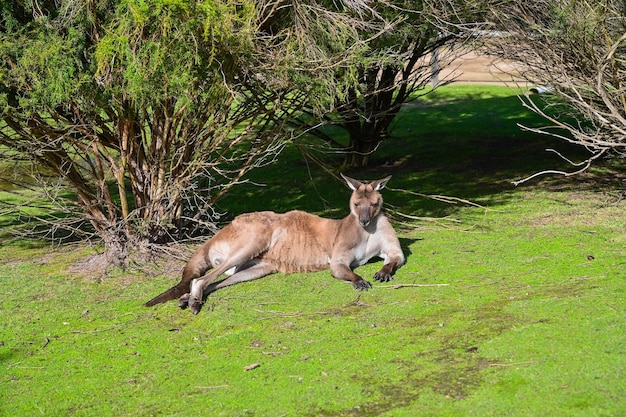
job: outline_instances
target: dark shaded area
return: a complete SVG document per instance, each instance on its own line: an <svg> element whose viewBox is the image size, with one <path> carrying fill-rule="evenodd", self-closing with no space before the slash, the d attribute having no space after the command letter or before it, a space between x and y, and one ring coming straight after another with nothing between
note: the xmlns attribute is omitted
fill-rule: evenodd
<svg viewBox="0 0 626 417"><path fill-rule="evenodd" d="M574 161L584 160L589 156L584 149L555 138L524 131L517 124L534 127L542 126L544 120L523 107L517 96L500 97L482 96L480 89L472 89L465 95L456 91L427 102L418 101L405 105L390 130L390 135L372 157L371 167L348 172L350 176L365 180L378 179L390 174L394 176L383 193L387 207L404 214L421 217L442 217L454 214L462 204L453 205L414 194L448 196L475 202L487 207L507 201L515 187L512 182L546 169L575 170L566 162L546 148L552 148ZM306 160L296 147L288 147L273 165L254 170L247 178L250 182L233 188L218 204L217 211L225 214L220 221L225 223L243 212L267 210L283 212L295 209L305 210L330 218L341 218L347 215L350 191L342 180L336 179L311 161ZM526 183L520 187L540 186L555 189L582 188L601 191L618 185L623 188L626 171L615 161L605 160L598 163L590 172L575 177L543 176ZM70 241L78 237L60 230L52 230L49 225L26 217L6 216L0 220L0 244L13 240L7 229L33 230L40 236L53 234L56 241ZM331 170L338 170L345 156L335 153L322 155ZM50 212L38 214L44 220L62 219L69 222L66 213L57 212L51 207ZM79 222L72 226L83 228L90 226ZM11 202L5 201L4 210Z"/></svg>
<svg viewBox="0 0 626 417"><path fill-rule="evenodd" d="M546 151L549 147L574 161L583 161L589 156L583 148L567 143L562 140L522 130L517 124L532 127L542 126L544 120L523 107L517 96L484 98L474 93L451 101L429 103L417 102L406 105L391 128L391 135L373 156L370 168L350 171L349 175L359 179L376 179L390 174L394 175L383 194L388 207L410 215L440 217L452 214L459 207L401 191L432 195L444 195L472 201L488 206L506 201L515 187L512 182L544 170L556 170L575 171L573 167L553 152ZM271 166L256 170L250 177L250 181L264 186L248 184L235 188L220 204L231 216L248 211L266 210L281 211L300 209L315 212L326 217L340 218L348 214L349 190L340 182L314 164L305 162L297 150L291 149L285 151L279 161ZM563 187L575 187L599 190L606 186L612 186L626 178L626 172L611 161L600 161L590 172L576 177L542 176L520 186ZM327 155L326 161L332 167L339 167L343 159L341 155Z"/></svg>

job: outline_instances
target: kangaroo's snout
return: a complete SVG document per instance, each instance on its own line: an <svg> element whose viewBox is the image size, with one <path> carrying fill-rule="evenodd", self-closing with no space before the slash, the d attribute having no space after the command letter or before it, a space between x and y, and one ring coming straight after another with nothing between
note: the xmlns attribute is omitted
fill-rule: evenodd
<svg viewBox="0 0 626 417"><path fill-rule="evenodd" d="M358 217L359 222L362 227L366 227L370 224L372 216L372 214L370 210L369 204L363 204L359 206Z"/></svg>

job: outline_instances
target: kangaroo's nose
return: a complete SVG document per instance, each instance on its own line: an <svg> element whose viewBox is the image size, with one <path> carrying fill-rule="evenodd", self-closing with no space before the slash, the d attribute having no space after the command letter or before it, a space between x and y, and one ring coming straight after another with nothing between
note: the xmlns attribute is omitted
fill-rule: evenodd
<svg viewBox="0 0 626 417"><path fill-rule="evenodd" d="M361 225L361 226L365 227L369 225L370 223L370 219L361 219L359 220Z"/></svg>

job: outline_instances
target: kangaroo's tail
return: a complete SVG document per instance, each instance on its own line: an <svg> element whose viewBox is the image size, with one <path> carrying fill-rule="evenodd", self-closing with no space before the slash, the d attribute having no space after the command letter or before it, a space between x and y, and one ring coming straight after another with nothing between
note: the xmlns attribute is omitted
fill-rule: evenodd
<svg viewBox="0 0 626 417"><path fill-rule="evenodd" d="M189 291L189 282L182 282L160 294L144 304L145 307L149 307L172 300L178 298Z"/></svg>

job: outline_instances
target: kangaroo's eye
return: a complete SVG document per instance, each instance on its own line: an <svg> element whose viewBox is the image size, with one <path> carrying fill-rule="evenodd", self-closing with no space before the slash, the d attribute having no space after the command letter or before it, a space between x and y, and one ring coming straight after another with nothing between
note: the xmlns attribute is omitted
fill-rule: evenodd
<svg viewBox="0 0 626 417"><path fill-rule="evenodd" d="M371 203L371 207L375 208L379 206L379 203Z"/></svg>
<svg viewBox="0 0 626 417"><path fill-rule="evenodd" d="M354 203L354 207L358 208L359 206L360 208L360 203Z"/></svg>

